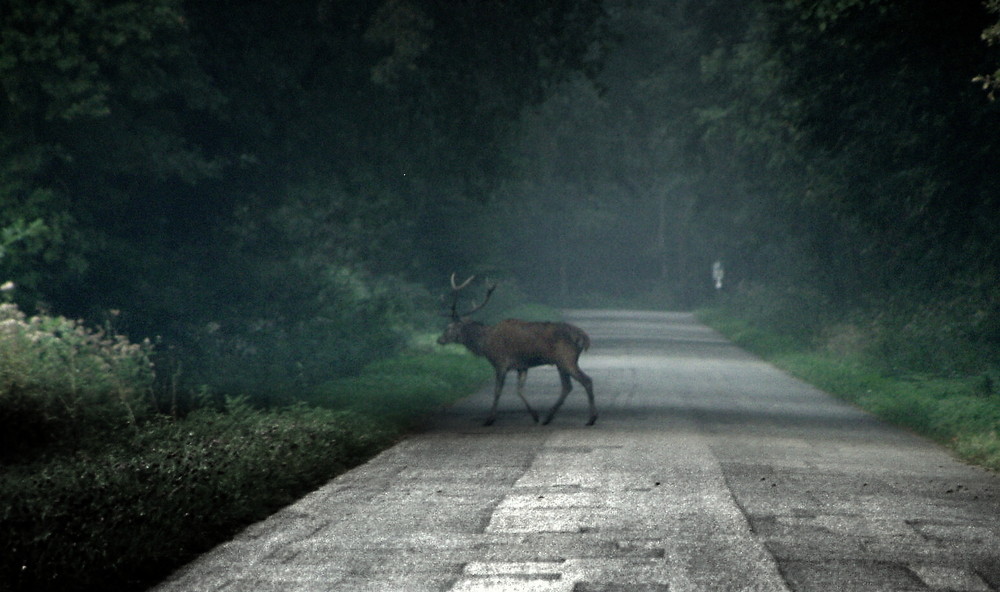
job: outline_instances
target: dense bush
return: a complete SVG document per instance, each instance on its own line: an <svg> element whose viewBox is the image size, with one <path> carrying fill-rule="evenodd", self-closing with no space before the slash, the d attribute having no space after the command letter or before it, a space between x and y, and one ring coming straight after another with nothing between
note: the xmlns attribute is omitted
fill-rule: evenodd
<svg viewBox="0 0 1000 592"><path fill-rule="evenodd" d="M989 301L962 296L950 297L946 294L931 298L910 297L900 294L894 301L888 303L868 324L873 338L866 354L886 372L900 374L919 372L956 376L981 373L1000 362L1000 345L992 325L996 322L995 312L989 310Z"/></svg>
<svg viewBox="0 0 1000 592"><path fill-rule="evenodd" d="M720 305L725 309L732 312L733 316L748 322L747 331L752 327L761 327L771 332L771 336L779 335L784 342L791 340L800 345L812 344L832 317L829 300L821 294L805 287L785 286L772 286L747 282L734 290L723 293Z"/></svg>
<svg viewBox="0 0 1000 592"><path fill-rule="evenodd" d="M311 409L300 405L280 412L261 413L232 400L225 411L200 410L182 421L163 421L144 430L130 445L93 455L77 455L54 462L11 469L0 480L0 590L124 590L150 583L183 561L232 535L241 526L260 518L367 457L391 440L393 434L371 419L351 413Z"/></svg>
<svg viewBox="0 0 1000 592"><path fill-rule="evenodd" d="M995 326L997 315L988 305L989 299L941 293L927 294L901 292L892 298L885 298L871 304L851 306L836 302L816 291L805 288L779 287L748 283L723 295L713 310L705 311L708 319L725 324L730 331L738 331L738 338L770 353L815 347L843 357L861 358L881 372L902 376L915 373L955 376L982 373L1000 362L1000 340Z"/></svg>
<svg viewBox="0 0 1000 592"><path fill-rule="evenodd" d="M179 379L189 391L205 386L218 393L248 396L259 405L287 404L318 385L339 376L354 374L372 360L389 356L401 350L408 334L412 295L399 283L387 278L375 278L342 265L297 265L293 261L282 266L276 262L272 270L253 269L242 286L209 297L211 301L203 305L193 304L188 318L178 323L169 338L168 365L176 361L181 366Z"/></svg>
<svg viewBox="0 0 1000 592"><path fill-rule="evenodd" d="M419 346L409 353L370 364L357 376L329 382L300 398L308 400L263 410L251 397L191 397L197 405L186 414L171 416L148 413L139 421L139 406L153 377L147 360L151 347L83 328L78 322L46 317L27 319L9 305L6 310L4 384L31 385L22 398L4 397L2 413L29 407L52 435L52 419L43 413L50 394L55 402L74 401L73 422L60 435L88 432L88 440L67 437L66 446L45 448L50 454L35 455L37 443L21 442L0 473L0 591L141 590L197 554L231 537L240 527L264 517L388 445L429 412L473 390L489 376L489 366L460 349ZM52 361L72 343L78 372ZM76 400L61 395L71 378L81 396ZM118 352L121 359L103 360L110 352ZM5 431L3 437L10 440L16 432ZM142 361L141 372L132 367Z"/></svg>
<svg viewBox="0 0 1000 592"><path fill-rule="evenodd" d="M0 459L13 457L27 450L62 439L71 439L102 431L112 431L134 425L151 410L150 390L154 377L150 356L153 346L147 341L136 344L108 329L92 329L77 321L55 316L41 315L28 317L13 303L0 304Z"/></svg>

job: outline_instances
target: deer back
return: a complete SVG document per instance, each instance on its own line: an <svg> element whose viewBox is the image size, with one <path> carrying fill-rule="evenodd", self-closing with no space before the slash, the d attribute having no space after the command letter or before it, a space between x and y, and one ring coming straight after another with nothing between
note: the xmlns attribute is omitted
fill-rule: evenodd
<svg viewBox="0 0 1000 592"><path fill-rule="evenodd" d="M508 367L520 367L525 368L538 365L556 364L571 357L574 362L580 353L589 347L589 338L581 329L565 323L545 322L530 322L513 319L508 319L487 328L482 344L482 349L485 355L497 364Z"/></svg>

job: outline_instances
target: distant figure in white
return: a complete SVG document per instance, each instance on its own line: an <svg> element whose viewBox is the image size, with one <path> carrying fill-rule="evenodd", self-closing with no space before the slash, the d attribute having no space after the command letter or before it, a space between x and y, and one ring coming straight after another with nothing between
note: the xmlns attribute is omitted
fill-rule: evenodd
<svg viewBox="0 0 1000 592"><path fill-rule="evenodd" d="M715 288L719 290L723 287L724 270L723 265L721 261L718 260L713 263L712 268L712 277L714 281Z"/></svg>

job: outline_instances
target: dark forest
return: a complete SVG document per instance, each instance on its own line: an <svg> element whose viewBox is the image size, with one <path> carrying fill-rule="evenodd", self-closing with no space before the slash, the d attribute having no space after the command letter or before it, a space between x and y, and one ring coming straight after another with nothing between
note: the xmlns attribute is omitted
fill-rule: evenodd
<svg viewBox="0 0 1000 592"><path fill-rule="evenodd" d="M435 308L437 295L451 271L488 274L506 281L508 291L559 305L629 304L688 310L714 298L709 269L716 259L726 264L726 292L758 300L809 329L858 312L872 318L890 310L895 323L930 314L965 337L994 345L1000 338L997 106L993 99L997 13L978 1L905 3L891 0L731 2L446 2L433 0L270 2L11 0L2 13L0 182L1 278L17 285L12 295L22 307L97 320L115 310L117 327L134 338L157 337L185 361L189 378L235 389L349 372L398 343L401 331Z"/></svg>

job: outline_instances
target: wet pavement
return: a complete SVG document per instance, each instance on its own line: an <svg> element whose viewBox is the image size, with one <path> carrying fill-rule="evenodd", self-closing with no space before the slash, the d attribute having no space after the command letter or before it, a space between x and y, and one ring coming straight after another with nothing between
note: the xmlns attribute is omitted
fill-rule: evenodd
<svg viewBox="0 0 1000 592"><path fill-rule="evenodd" d="M600 419L588 428L586 398L578 385L550 426L534 426L509 380L494 427L480 427L489 410L491 386L440 414L424 430L237 536L174 574L155 592L244 591L453 591L654 592L692 590L981 591L1000 590L1000 480L995 474L963 464L933 443L892 427L765 364L682 313L570 311L570 319L590 333L594 346L579 363L594 380ZM525 394L537 410L555 402L560 383L554 367L531 370Z"/></svg>

